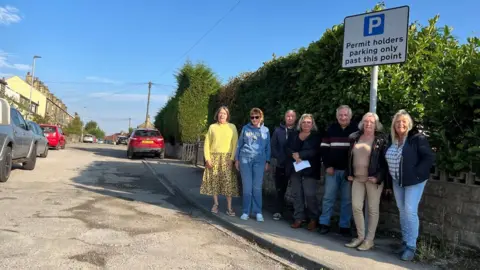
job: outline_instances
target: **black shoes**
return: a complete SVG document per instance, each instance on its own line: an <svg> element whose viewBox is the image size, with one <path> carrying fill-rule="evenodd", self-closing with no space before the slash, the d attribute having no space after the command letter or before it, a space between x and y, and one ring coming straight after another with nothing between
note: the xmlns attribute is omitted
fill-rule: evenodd
<svg viewBox="0 0 480 270"><path fill-rule="evenodd" d="M322 225L324 224L320 225L319 233L324 235L325 234L329 233L330 229L330 226L324 225Z"/></svg>
<svg viewBox="0 0 480 270"><path fill-rule="evenodd" d="M340 228L339 233L344 237L352 237L352 233L350 228Z"/></svg>

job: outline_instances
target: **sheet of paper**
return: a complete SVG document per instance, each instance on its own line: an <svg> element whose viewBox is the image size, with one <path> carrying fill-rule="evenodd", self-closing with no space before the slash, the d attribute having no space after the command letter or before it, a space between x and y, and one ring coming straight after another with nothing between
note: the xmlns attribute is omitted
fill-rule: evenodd
<svg viewBox="0 0 480 270"><path fill-rule="evenodd" d="M295 162L293 162L294 167L296 172L303 170L303 169L311 167L310 163L309 162L304 160L299 163Z"/></svg>

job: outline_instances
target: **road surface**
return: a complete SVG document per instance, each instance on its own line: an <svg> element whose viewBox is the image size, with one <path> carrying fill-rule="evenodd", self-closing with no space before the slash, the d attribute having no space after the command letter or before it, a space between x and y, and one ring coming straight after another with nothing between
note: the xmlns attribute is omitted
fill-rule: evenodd
<svg viewBox="0 0 480 270"><path fill-rule="evenodd" d="M173 198L144 166L141 160L129 160L125 158L126 152L125 146L77 144L69 146L66 150L51 151L46 159L39 159L35 171L14 170L8 182L0 184L0 205L2 213L0 220L0 269L226 269L284 269L285 265L275 260L267 253L218 228L179 198Z"/></svg>

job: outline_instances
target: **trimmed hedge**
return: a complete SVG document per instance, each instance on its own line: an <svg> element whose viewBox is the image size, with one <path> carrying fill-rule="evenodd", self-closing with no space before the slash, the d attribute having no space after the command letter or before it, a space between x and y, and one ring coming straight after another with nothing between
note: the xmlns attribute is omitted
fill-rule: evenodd
<svg viewBox="0 0 480 270"><path fill-rule="evenodd" d="M468 39L467 43L462 44L452 35L449 27L437 27L438 15L430 20L428 25L423 27L416 23L409 26L408 57L406 64L380 66L379 72L377 112L388 133L392 116L400 109L405 109L410 112L415 121L430 137L430 142L437 152L436 166L449 172L466 171L480 167L480 40L476 37ZM241 74L224 85L209 105L210 120L217 106L228 105L231 113L231 121L239 128L249 121L248 114L251 107L261 107L266 115L265 124L272 128L282 120L284 112L288 109L294 109L299 113L313 113L319 128L324 129L335 120L335 109L342 104L349 104L354 112L354 119L358 121L369 109L370 67L343 69L341 66L343 42L343 25L337 25L326 31L319 40L284 57L275 57L254 72ZM378 5L375 11L384 7Z"/></svg>
<svg viewBox="0 0 480 270"><path fill-rule="evenodd" d="M185 143L195 142L206 133L209 111L209 104L212 96L217 93L221 85L215 73L203 63L194 64L187 62L180 70L176 76L178 86L175 94L157 114L155 118L155 125L162 133L165 138L171 142L179 141Z"/></svg>

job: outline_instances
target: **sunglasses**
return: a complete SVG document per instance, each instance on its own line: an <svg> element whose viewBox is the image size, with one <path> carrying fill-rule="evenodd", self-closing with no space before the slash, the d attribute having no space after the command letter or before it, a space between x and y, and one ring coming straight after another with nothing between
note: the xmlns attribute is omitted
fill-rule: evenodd
<svg viewBox="0 0 480 270"><path fill-rule="evenodd" d="M260 116L250 116L250 119L253 119L251 120L256 119L260 119Z"/></svg>

